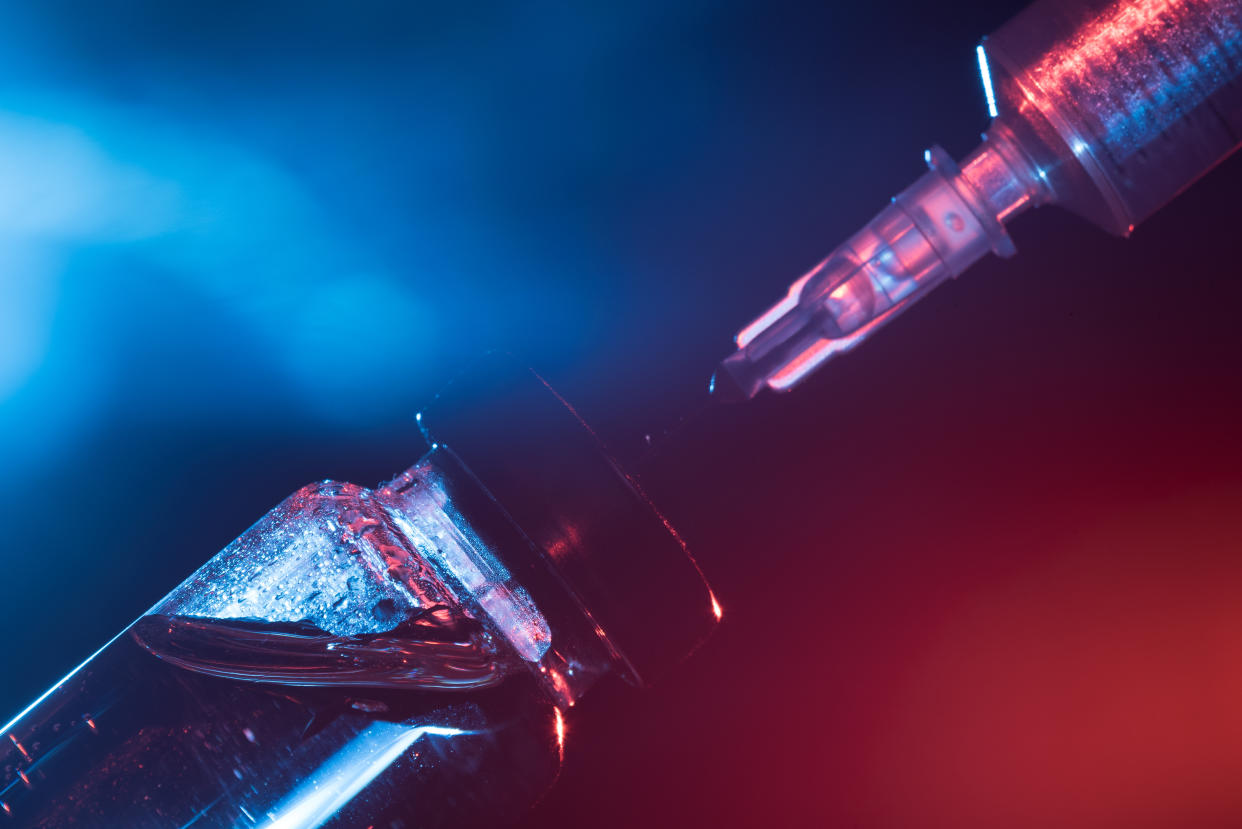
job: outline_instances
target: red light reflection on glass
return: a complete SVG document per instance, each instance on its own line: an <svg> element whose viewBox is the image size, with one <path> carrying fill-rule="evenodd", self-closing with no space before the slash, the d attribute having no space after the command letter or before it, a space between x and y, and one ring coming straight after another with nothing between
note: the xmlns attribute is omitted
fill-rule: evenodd
<svg viewBox="0 0 1242 829"><path fill-rule="evenodd" d="M563 763L564 757L564 746L566 729L563 711L559 707L555 709L555 730L558 748L559 758Z"/></svg>
<svg viewBox="0 0 1242 829"><path fill-rule="evenodd" d="M13 734L8 734L9 738L13 744L28 762L31 762L31 757L24 747L16 738Z"/></svg>

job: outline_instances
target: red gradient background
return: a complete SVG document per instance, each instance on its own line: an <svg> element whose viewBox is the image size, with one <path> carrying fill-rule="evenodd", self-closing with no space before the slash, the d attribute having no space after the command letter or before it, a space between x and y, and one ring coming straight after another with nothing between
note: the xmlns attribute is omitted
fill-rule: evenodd
<svg viewBox="0 0 1242 829"><path fill-rule="evenodd" d="M1242 339L1234 316L1242 296L1234 240L1242 167L1235 158L1126 241L1104 237L1066 215L1044 210L1017 225L1018 259L986 263L794 393L703 416L678 433L648 463L647 485L698 554L725 607L724 624L680 675L642 695L586 700L573 717L565 778L525 825L668 826L1233 826L1242 824L1242 401Z"/></svg>

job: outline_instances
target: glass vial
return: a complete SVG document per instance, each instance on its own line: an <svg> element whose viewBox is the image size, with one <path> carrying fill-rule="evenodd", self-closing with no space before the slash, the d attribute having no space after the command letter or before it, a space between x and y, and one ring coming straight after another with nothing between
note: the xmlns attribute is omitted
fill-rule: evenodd
<svg viewBox="0 0 1242 829"><path fill-rule="evenodd" d="M714 600L667 526L603 454L579 420L531 374L505 368L497 396L507 402L504 426L472 434L470 424L449 430L465 454L479 453L503 492L519 481L504 471L526 468L526 483L509 508L442 442L411 468L376 490L325 480L290 496L3 729L0 747L0 825L51 827L436 827L502 823L534 802L554 780L562 758L565 712L599 677L614 672L637 682L668 664L669 643L684 656L710 626ZM642 584L662 604L674 588L684 601L653 617Z"/></svg>

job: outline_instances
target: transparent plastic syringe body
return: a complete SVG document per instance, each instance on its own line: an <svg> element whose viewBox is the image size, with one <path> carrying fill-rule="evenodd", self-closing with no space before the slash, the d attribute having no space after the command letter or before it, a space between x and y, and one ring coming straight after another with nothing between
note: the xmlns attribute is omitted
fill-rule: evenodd
<svg viewBox="0 0 1242 829"><path fill-rule="evenodd" d="M990 251L1006 257L1015 252L1004 225L1026 210L1044 204L1059 204L1106 230L1123 236L1236 149L1242 139L1242 0L1038 0L978 46L977 54L992 122L981 145L957 166L939 147L926 152L929 171L808 274L792 284L784 298L737 334L737 351L725 360L713 378L713 392L749 398L764 388L789 390L835 355L852 349L947 279L958 275Z"/></svg>

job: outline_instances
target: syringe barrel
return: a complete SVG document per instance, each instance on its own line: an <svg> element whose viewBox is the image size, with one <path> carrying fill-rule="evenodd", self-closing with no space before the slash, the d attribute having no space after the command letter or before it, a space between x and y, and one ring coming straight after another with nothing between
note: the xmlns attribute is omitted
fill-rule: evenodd
<svg viewBox="0 0 1242 829"><path fill-rule="evenodd" d="M995 73L999 115L992 132L1010 130L1048 184L1048 198L1110 231L1124 235L1237 148L1242 140L1242 0L1037 0L983 42L989 63Z"/></svg>

